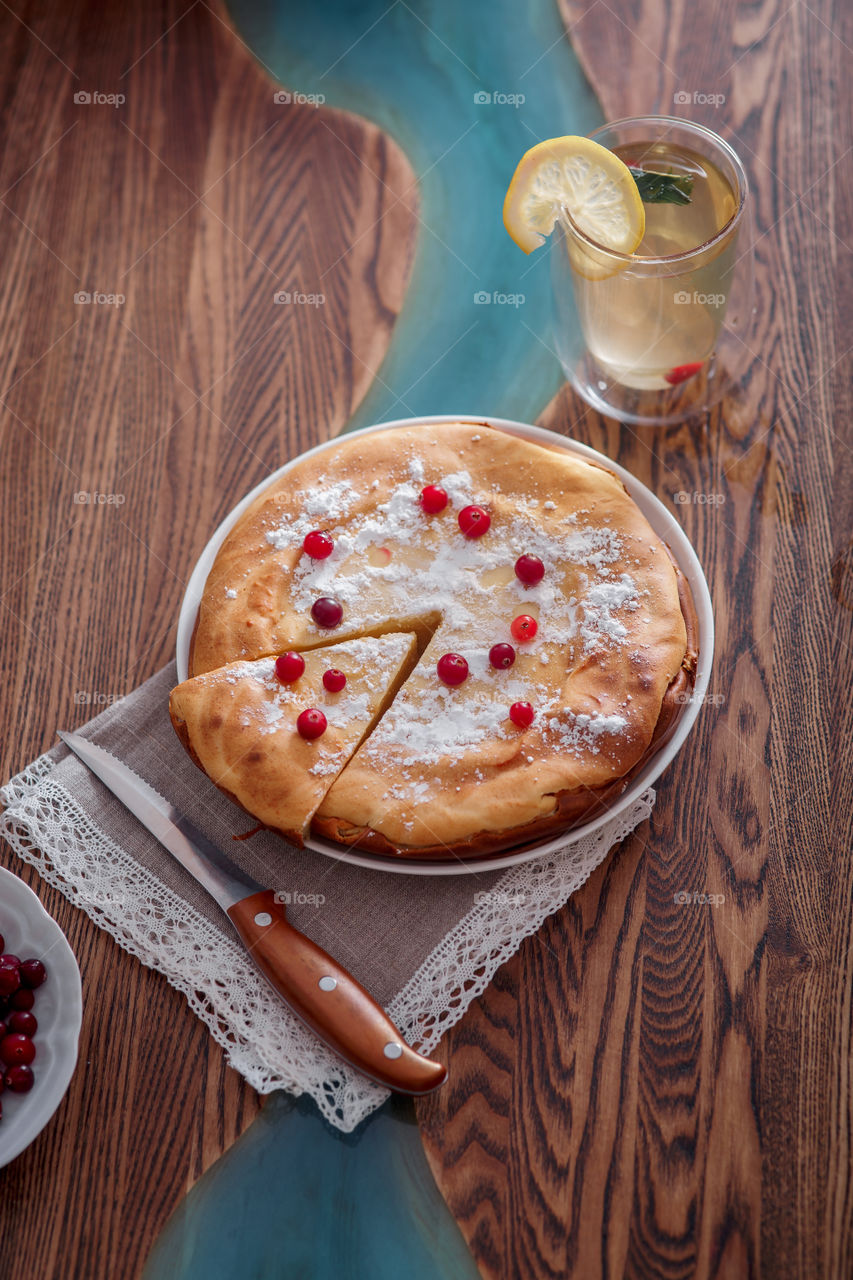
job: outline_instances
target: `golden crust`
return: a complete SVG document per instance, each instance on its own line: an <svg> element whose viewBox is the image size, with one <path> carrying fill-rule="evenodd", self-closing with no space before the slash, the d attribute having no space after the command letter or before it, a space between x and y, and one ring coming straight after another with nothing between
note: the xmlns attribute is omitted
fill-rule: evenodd
<svg viewBox="0 0 853 1280"><path fill-rule="evenodd" d="M390 708L328 791L311 825L315 833L386 853L417 857L479 856L584 821L622 791L670 727L696 666L696 623L688 588L667 550L613 474L562 451L552 451L484 425L423 425L345 437L335 448L303 461L257 499L222 545L206 584L192 645L190 670L200 674L232 661L387 631L415 630L424 653ZM510 639L508 624L521 611L540 616L540 632L534 644L521 646L512 670L495 672L485 657L492 642ZM446 651L464 652L472 672L463 686L449 692L435 677L435 662ZM487 507L493 521L488 535L475 542L461 537L456 520L459 508L471 501ZM316 627L309 613L313 597L334 594L344 603L344 622L330 634ZM337 547L329 562L310 562L301 551L303 534L315 526L329 530ZM540 554L548 572L539 588L522 588L511 568L521 552ZM424 517L416 502L424 482L446 487L452 500L440 517ZM507 719L509 703L520 698L533 702L538 714L531 729L519 732ZM250 811L281 831L283 823L247 804Z"/></svg>
<svg viewBox="0 0 853 1280"><path fill-rule="evenodd" d="M674 730L684 705L688 702L694 685L698 650L698 620L689 585L676 564L681 602L687 630L686 650L682 666L665 693L659 717L647 749L628 773L603 787L559 792L554 797L554 806L551 813L511 832L481 831L450 848L443 843L405 849L391 843L380 833L370 828L357 828L338 819L315 814L311 824L311 834L348 845L361 851L395 858L406 857L434 861L456 858L462 861L474 861L501 851L521 852L524 848L594 819L613 805L641 771L649 760L666 742Z"/></svg>
<svg viewBox="0 0 853 1280"><path fill-rule="evenodd" d="M399 678L414 657L414 638L410 635L389 635L380 640L357 640L305 654L305 671L295 683L284 686L276 679L273 658L229 664L181 683L170 694L170 714L174 728L195 763L232 799L260 821L301 846L310 819L335 778L380 715ZM297 717L307 707L320 708L328 718L328 726L321 738L307 742L296 730ZM348 676L344 691L330 695L321 684L324 671L336 665Z"/></svg>

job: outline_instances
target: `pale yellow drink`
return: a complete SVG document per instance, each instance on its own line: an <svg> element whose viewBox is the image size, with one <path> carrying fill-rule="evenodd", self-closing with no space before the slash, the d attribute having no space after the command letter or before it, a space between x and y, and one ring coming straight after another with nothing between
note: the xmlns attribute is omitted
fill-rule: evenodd
<svg viewBox="0 0 853 1280"><path fill-rule="evenodd" d="M613 152L634 169L693 178L689 204L646 203L644 236L633 254L620 256L598 251L566 219L563 237L574 297L556 298L559 326L561 308L575 306L586 344L604 379L638 390L666 389L691 376L712 354L725 314L736 258L738 223L734 221L731 235L717 238L738 210L737 196L728 180L712 161L690 148L664 140L649 143L635 142L614 147ZM715 241L706 251L696 251L709 241Z"/></svg>

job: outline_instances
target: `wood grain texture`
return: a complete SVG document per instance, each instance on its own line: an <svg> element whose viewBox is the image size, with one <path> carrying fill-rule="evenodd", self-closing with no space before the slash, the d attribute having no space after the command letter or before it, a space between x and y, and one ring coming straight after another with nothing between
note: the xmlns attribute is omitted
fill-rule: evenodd
<svg viewBox="0 0 853 1280"><path fill-rule="evenodd" d="M658 110L695 118L729 137L748 165L755 203L757 288L752 370L741 391L701 423L641 435L599 418L564 391L541 420L616 457L675 507L705 566L715 603L718 632L711 698L684 752L662 780L653 817L503 969L444 1045L452 1084L418 1109L434 1171L487 1277L843 1277L851 1275L851 753L849 747L853 581L850 395L851 244L849 9L780 3L753 6L565 4L568 30L610 118ZM725 96L719 107L694 101L694 94ZM693 894L723 896L720 906L693 901ZM672 106L679 90L692 101Z"/></svg>
<svg viewBox="0 0 853 1280"><path fill-rule="evenodd" d="M849 255L853 234L849 165L851 12L841 5L625 3L566 4L570 34L610 116L672 107L674 92L726 95L719 109L693 102L676 109L731 136L751 172L757 219L755 361L743 390L702 423L640 436L597 417L564 392L542 420L618 458L663 497L708 495L676 507L708 573L717 609L717 660L711 700L679 761L662 780L654 816L509 963L446 1041L452 1084L419 1111L434 1171L486 1277L843 1277L851 1274L851 666L853 582ZM74 727L169 658L184 573L233 498L289 454L337 431L370 382L402 298L414 235L411 171L379 132L351 118L299 107L274 110L270 84L233 37L223 12L200 4L103 8L79 2L3 9L1 199L2 568L3 778L50 744L57 724ZM175 992L108 941L57 893L38 881L36 890L67 932L83 968L86 1002L80 1068L57 1115L34 1145L1 1175L0 1267L40 1277L135 1275L161 1225L192 1182L255 1116L257 1104ZM325 293L324 308L275 307L278 289ZM126 294L123 307L74 306L78 289ZM121 109L72 103L78 90L127 95ZM124 494L123 505L73 504L77 491ZM720 906L674 900L680 894L724 895ZM269 317L253 302L268 287Z"/></svg>
<svg viewBox="0 0 853 1280"><path fill-rule="evenodd" d="M194 559L234 499L290 455L337 433L363 395L385 348L409 273L416 192L408 161L379 131L350 116L273 102L273 85L232 33L224 10L204 4L102 5L79 2L4 7L0 75L4 84L0 181L2 339L0 343L0 455L3 533L0 554L3 780L54 743L56 727L73 728L162 666L173 654L177 609ZM121 950L2 846L1 860L31 884L67 934L82 969L85 1005L79 1068L60 1110L37 1141L0 1175L0 1276L112 1278L137 1275L155 1238L186 1190L255 1117L260 1100L233 1071L176 991ZM275 305L276 290L325 295L324 305ZM125 295L123 305L74 304L80 291ZM75 92L126 95L120 106L74 103ZM122 501L75 503L74 494L98 492Z"/></svg>

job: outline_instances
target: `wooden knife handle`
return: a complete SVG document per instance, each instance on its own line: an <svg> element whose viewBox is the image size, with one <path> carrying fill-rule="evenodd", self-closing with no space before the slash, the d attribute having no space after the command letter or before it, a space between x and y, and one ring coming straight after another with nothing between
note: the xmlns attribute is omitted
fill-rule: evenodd
<svg viewBox="0 0 853 1280"><path fill-rule="evenodd" d="M287 921L285 910L272 890L263 890L237 902L227 913L245 944L253 961L290 1007L337 1054L371 1078L394 1091L414 1095L426 1094L441 1085L446 1077L446 1068L411 1049L376 1001L339 963Z"/></svg>

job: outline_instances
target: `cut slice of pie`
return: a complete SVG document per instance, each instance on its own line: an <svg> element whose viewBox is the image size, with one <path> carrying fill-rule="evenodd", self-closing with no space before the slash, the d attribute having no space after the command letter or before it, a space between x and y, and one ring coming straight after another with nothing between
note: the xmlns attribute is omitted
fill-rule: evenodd
<svg viewBox="0 0 853 1280"><path fill-rule="evenodd" d="M170 714L174 727L191 757L216 785L262 823L302 846L305 829L333 782L383 712L415 660L415 635L395 633L343 642L301 653L305 670L291 683L282 683L276 672L276 657L234 662L190 679L175 688L170 695ZM319 737L304 737L296 725L302 711L320 711L327 724ZM344 674L347 683L338 692L329 692L322 677L331 670ZM328 680L333 687L340 682L340 676Z"/></svg>

